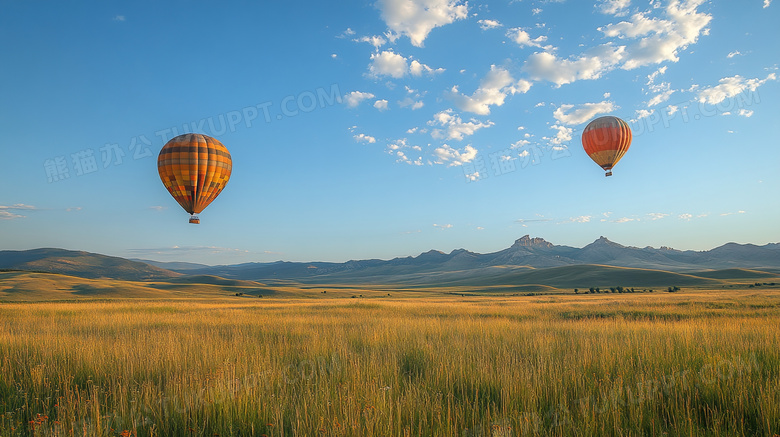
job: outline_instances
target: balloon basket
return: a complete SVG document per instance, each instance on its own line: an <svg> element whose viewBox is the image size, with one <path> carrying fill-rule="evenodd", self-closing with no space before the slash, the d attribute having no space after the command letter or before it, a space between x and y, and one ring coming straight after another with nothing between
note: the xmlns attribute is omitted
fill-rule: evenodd
<svg viewBox="0 0 780 437"><path fill-rule="evenodd" d="M191 224L200 224L200 221L198 216L193 215L193 216L190 217L189 222Z"/></svg>
<svg viewBox="0 0 780 437"><path fill-rule="evenodd" d="M605 176L607 177L612 176L612 172L611 170L607 170Z"/></svg>

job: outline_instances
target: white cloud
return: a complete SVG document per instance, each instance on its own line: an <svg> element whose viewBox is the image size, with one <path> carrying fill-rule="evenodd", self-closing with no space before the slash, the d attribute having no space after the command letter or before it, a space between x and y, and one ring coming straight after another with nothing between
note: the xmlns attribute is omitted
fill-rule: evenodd
<svg viewBox="0 0 780 437"><path fill-rule="evenodd" d="M478 20L478 22L482 30L487 30L500 27L503 25L498 21L496 20L484 19L482 20Z"/></svg>
<svg viewBox="0 0 780 437"><path fill-rule="evenodd" d="M738 51L734 51L727 54L727 58L732 58L739 55L743 55L742 54L741 52L737 50Z"/></svg>
<svg viewBox="0 0 780 437"><path fill-rule="evenodd" d="M689 213L683 213L685 214L680 214L678 217L679 219L688 221L689 220L694 217L693 216L693 215Z"/></svg>
<svg viewBox="0 0 780 437"><path fill-rule="evenodd" d="M464 122L459 115L453 113L452 108L447 110L434 114L434 119L427 123L431 126L440 126L444 128L444 132L440 129L433 129L431 135L437 139L448 139L461 140L466 136L472 135L478 130L482 128L493 126L495 124L489 121L483 122L472 119L470 121Z"/></svg>
<svg viewBox="0 0 780 437"><path fill-rule="evenodd" d="M578 217L574 217L570 218L568 222L581 223L586 223L590 222L592 217L590 216L580 216Z"/></svg>
<svg viewBox="0 0 780 437"><path fill-rule="evenodd" d="M388 106L388 101L384 99L380 99L382 100L376 100L373 106L380 111L384 111L389 109Z"/></svg>
<svg viewBox="0 0 780 437"><path fill-rule="evenodd" d="M629 21L625 21L615 24L611 24L599 29L608 37L615 37L621 39L639 39L627 47L622 62L621 68L628 70L647 65L655 64L666 61L678 62L678 52L697 42L699 36L708 33L706 27L712 19L711 15L697 10L706 0L670 0L665 10L666 18L660 18L648 17L649 12L642 12L632 15Z"/></svg>
<svg viewBox="0 0 780 437"><path fill-rule="evenodd" d="M651 221L660 220L670 215L667 213L648 213L647 215L649 216Z"/></svg>
<svg viewBox="0 0 780 437"><path fill-rule="evenodd" d="M535 53L529 56L525 62L523 70L529 73L534 80L544 80L554 83L559 86L579 80L597 79L604 73L612 69L624 56L625 46L615 47L610 44L603 44L587 51L580 56L567 59L560 59L554 54L547 52Z"/></svg>
<svg viewBox="0 0 780 437"><path fill-rule="evenodd" d="M584 123L594 118L598 114L609 113L617 109L613 103L608 101L604 101L596 103L587 103L577 106L570 104L563 104L554 111L553 115L555 119L564 124L569 125L576 125Z"/></svg>
<svg viewBox="0 0 780 437"><path fill-rule="evenodd" d="M554 48L551 46L544 46L541 44L547 40L546 36L541 36L532 39L529 33L522 29L523 28L513 28L508 30L506 36L521 47L529 46L530 47L536 47L541 48L547 50L551 50Z"/></svg>
<svg viewBox="0 0 780 437"><path fill-rule="evenodd" d="M5 210L0 210L0 220L7 220L19 218L23 218L27 216L25 216L18 214Z"/></svg>
<svg viewBox="0 0 780 437"><path fill-rule="evenodd" d="M355 35L356 32L350 28L347 28L347 29L337 36L337 38L344 38Z"/></svg>
<svg viewBox="0 0 780 437"><path fill-rule="evenodd" d="M655 109L641 109L636 111L636 119L633 121L643 119L648 117L655 113Z"/></svg>
<svg viewBox="0 0 780 437"><path fill-rule="evenodd" d="M407 74L409 68L408 63L406 58L391 51L384 51L380 53L375 53L371 55L371 63L369 67L370 74L375 77L386 75L395 78L401 78Z"/></svg>
<svg viewBox="0 0 780 437"><path fill-rule="evenodd" d="M728 98L734 97L746 90L753 92L760 86L770 80L776 80L776 73L771 73L764 79L746 79L738 75L731 77L722 78L717 86L701 89L698 93L698 101L702 103L717 104Z"/></svg>
<svg viewBox="0 0 780 437"><path fill-rule="evenodd" d="M660 92L651 98L647 103L648 107L656 106L668 100L676 91L672 89L668 88ZM663 85L669 86L668 82Z"/></svg>
<svg viewBox="0 0 780 437"><path fill-rule="evenodd" d="M422 158L421 156L414 160L410 159L404 152L399 150L400 151L396 151L396 156L397 158L396 162L405 163L411 165L421 166L423 165Z"/></svg>
<svg viewBox="0 0 780 437"><path fill-rule="evenodd" d="M752 116L754 113L754 111L753 110L741 109L738 111L738 115L748 118Z"/></svg>
<svg viewBox="0 0 780 437"><path fill-rule="evenodd" d="M117 15L113 17L114 22L115 21L119 21L122 22L126 21L126 17L123 15Z"/></svg>
<svg viewBox="0 0 780 437"><path fill-rule="evenodd" d="M408 107L409 107L413 110L416 110L421 108L424 106L424 102L421 100L415 100L414 98L410 97L406 97L405 99L398 101L398 105L403 108Z"/></svg>
<svg viewBox="0 0 780 437"><path fill-rule="evenodd" d="M365 42L371 44L377 50L388 42L384 37L377 35L373 36L365 36L358 38L354 39L354 41L359 42Z"/></svg>
<svg viewBox="0 0 780 437"><path fill-rule="evenodd" d="M349 93L344 96L343 100L349 108L354 108L358 106L362 101L376 97L373 95L375 94L356 91L354 91Z"/></svg>
<svg viewBox="0 0 780 437"><path fill-rule="evenodd" d="M410 64L410 73L414 76L420 76L424 73L430 75L442 73L446 70L442 68L438 68L434 69L425 64L420 63L416 60L412 60Z"/></svg>
<svg viewBox="0 0 780 437"><path fill-rule="evenodd" d="M468 144L462 151L454 148L444 143L443 145L435 149L433 153L437 156L436 164L446 164L449 166L456 166L465 164L471 162L476 156L478 152L475 148Z"/></svg>
<svg viewBox="0 0 780 437"><path fill-rule="evenodd" d="M550 127L551 129L556 130L556 135L551 138L547 137L543 137L543 139L548 141L550 146L554 150L565 150L567 147L566 143L572 140L573 129L563 126L557 124Z"/></svg>
<svg viewBox="0 0 780 437"><path fill-rule="evenodd" d="M467 179L468 179L471 181L476 181L480 179L480 175L479 171L475 171L474 173L467 174L465 175Z"/></svg>
<svg viewBox="0 0 780 437"><path fill-rule="evenodd" d="M394 78L401 78L409 74L416 76L420 76L423 74L433 75L446 71L442 68L432 68L416 60L408 60L412 58L406 58L389 50L378 53L371 54L371 62L369 66L369 75L375 77L386 76L390 76Z"/></svg>
<svg viewBox="0 0 780 437"><path fill-rule="evenodd" d="M449 24L457 20L467 18L468 14L467 4L461 4L456 0L378 0L376 4L380 10L382 18L391 31L409 37L414 46L421 47L432 29Z"/></svg>
<svg viewBox="0 0 780 437"><path fill-rule="evenodd" d="M451 224L435 224L434 222L433 226L443 230L452 228L454 226Z"/></svg>
<svg viewBox="0 0 780 437"><path fill-rule="evenodd" d="M25 204L15 204L11 205L0 205L0 220L8 220L20 218L25 218L26 216L13 211L34 210L38 209L34 206Z"/></svg>
<svg viewBox="0 0 780 437"><path fill-rule="evenodd" d="M638 221L640 219L624 217L613 221L615 223L625 223L634 221Z"/></svg>
<svg viewBox="0 0 780 437"><path fill-rule="evenodd" d="M630 0L603 0L595 6L601 13L609 15L622 16L627 14L627 9L630 4Z"/></svg>
<svg viewBox="0 0 780 437"><path fill-rule="evenodd" d="M356 142L376 143L376 138L372 136L361 133L353 136Z"/></svg>
<svg viewBox="0 0 780 437"><path fill-rule="evenodd" d="M667 66L663 66L646 77L648 78L647 85L651 87L651 88L654 86L655 80L659 75L662 75L666 73L668 67Z"/></svg>
<svg viewBox="0 0 780 437"><path fill-rule="evenodd" d="M516 81L506 69L491 64L491 70L481 79L479 88L470 96L459 93L457 85L452 88L449 95L457 107L461 110L481 115L485 115L490 114L490 105L502 106L508 94L525 93L531 88L531 82L521 79Z"/></svg>
<svg viewBox="0 0 780 437"><path fill-rule="evenodd" d="M522 139L515 142L510 145L510 149L519 149L526 146L530 144L529 140ZM528 152L526 149L524 152ZM522 157L527 155L523 155L520 157Z"/></svg>
<svg viewBox="0 0 780 437"><path fill-rule="evenodd" d="M770 5L772 1L773 0L764 0L763 4L763 8L768 8Z"/></svg>

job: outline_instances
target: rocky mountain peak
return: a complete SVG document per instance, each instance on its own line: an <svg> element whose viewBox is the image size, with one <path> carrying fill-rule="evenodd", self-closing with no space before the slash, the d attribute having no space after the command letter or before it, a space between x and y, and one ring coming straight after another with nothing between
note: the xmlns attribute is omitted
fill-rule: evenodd
<svg viewBox="0 0 780 437"><path fill-rule="evenodd" d="M519 247L553 247L553 244L548 242L542 238L538 237L530 238L530 235L526 235L515 241L512 247L514 248Z"/></svg>

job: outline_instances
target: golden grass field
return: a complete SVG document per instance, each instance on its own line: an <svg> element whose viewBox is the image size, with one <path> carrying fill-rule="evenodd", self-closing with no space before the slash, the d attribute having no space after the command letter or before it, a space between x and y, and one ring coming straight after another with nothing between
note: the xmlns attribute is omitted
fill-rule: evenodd
<svg viewBox="0 0 780 437"><path fill-rule="evenodd" d="M351 436L702 435L775 435L780 433L780 289L758 289L611 294L523 296L454 296L407 293L402 296L367 291L364 298L350 299L351 292L312 292L299 299L228 297L219 299L93 300L55 302L0 302L0 436Z"/></svg>

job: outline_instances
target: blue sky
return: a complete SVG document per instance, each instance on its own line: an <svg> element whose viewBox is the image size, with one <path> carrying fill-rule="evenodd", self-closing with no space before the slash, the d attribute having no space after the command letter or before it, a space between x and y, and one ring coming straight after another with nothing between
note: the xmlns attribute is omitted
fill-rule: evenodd
<svg viewBox="0 0 780 437"><path fill-rule="evenodd" d="M522 235L540 236L554 243L581 247L602 235L626 245L705 250L731 241L760 244L780 241L780 151L776 131L780 112L778 78L780 5L768 0L713 2L698 0L511 1L381 0L374 2L144 2L0 2L0 145L5 161L0 178L0 249L60 247L128 257L223 264L256 261L338 261L413 255L431 249L488 252L503 249ZM201 215L201 225L188 225L188 216L163 188L156 171L156 155L168 139L185 132L205 133L219 139L233 154L233 175L224 192ZM633 144L610 178L584 154L579 136L589 120L608 113L629 121L634 133Z"/></svg>

